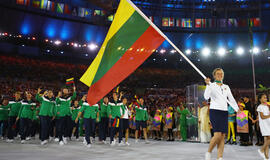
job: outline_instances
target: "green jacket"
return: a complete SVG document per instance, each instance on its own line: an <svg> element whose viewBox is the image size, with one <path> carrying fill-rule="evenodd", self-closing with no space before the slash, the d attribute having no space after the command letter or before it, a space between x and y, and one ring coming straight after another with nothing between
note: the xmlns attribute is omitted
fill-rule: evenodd
<svg viewBox="0 0 270 160"><path fill-rule="evenodd" d="M70 116L71 116L71 109L70 111L71 101L74 100L75 100L76 96L76 92L73 92L73 95L68 97L60 97L56 98L56 104L60 104L59 105L58 109L57 109L59 113L59 117Z"/></svg>
<svg viewBox="0 0 270 160"><path fill-rule="evenodd" d="M102 118L106 117L104 118L109 117L108 110L109 105L104 103L102 99L100 102L100 117Z"/></svg>
<svg viewBox="0 0 270 160"><path fill-rule="evenodd" d="M33 111L32 120L33 120L37 121L39 118L39 117L38 114L39 116L40 107L37 108L37 106Z"/></svg>
<svg viewBox="0 0 270 160"><path fill-rule="evenodd" d="M71 112L72 112L72 120L74 121L77 117L79 111L81 107L77 107L77 108L74 107Z"/></svg>
<svg viewBox="0 0 270 160"><path fill-rule="evenodd" d="M41 106L40 104L40 110L39 115L42 116L48 116L52 117L54 115L53 111L55 104L55 100L52 98L50 99L47 97L42 96L42 97L38 94L36 94L36 100L40 102Z"/></svg>
<svg viewBox="0 0 270 160"><path fill-rule="evenodd" d="M109 102L107 110L108 114L112 116L112 120L113 119L117 117L120 118L123 114L124 116L125 110L124 106L122 102Z"/></svg>
<svg viewBox="0 0 270 160"><path fill-rule="evenodd" d="M148 114L146 106L138 105L140 106L136 106L135 108L136 112L135 120L138 121L147 121L148 119Z"/></svg>
<svg viewBox="0 0 270 160"><path fill-rule="evenodd" d="M8 116L16 116L17 117L21 107L21 100L19 101L13 100L15 101L10 101L8 107L9 105L10 111Z"/></svg>
<svg viewBox="0 0 270 160"><path fill-rule="evenodd" d="M33 101L27 101L25 100L21 102L22 105L19 112L18 117L21 118L27 118L32 120L33 114L33 110L35 110L36 104L36 103L31 102Z"/></svg>
<svg viewBox="0 0 270 160"><path fill-rule="evenodd" d="M4 121L8 120L8 119L9 105L5 105L7 106L0 106L0 121Z"/></svg>
<svg viewBox="0 0 270 160"><path fill-rule="evenodd" d="M79 111L79 112L83 112L83 118L88 118L95 119L97 118L97 114L99 110L99 108L98 104L96 104L92 106L91 107L88 103L81 100L79 103L79 104L81 107Z"/></svg>
<svg viewBox="0 0 270 160"><path fill-rule="evenodd" d="M61 105L57 104L56 104L53 109L53 116L55 116L55 119L59 119L60 118L60 114L58 114L59 112L58 113L59 107Z"/></svg>
<svg viewBox="0 0 270 160"><path fill-rule="evenodd" d="M179 107L177 107L177 111L180 115L180 125L187 125L187 116L191 114L190 113L189 110L185 109L184 109L181 111Z"/></svg>

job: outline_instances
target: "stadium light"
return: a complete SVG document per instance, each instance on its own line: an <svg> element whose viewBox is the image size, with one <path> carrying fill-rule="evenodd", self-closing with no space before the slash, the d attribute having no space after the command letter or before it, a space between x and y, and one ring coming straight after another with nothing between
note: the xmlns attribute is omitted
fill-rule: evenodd
<svg viewBox="0 0 270 160"><path fill-rule="evenodd" d="M161 49L160 52L162 54L163 54L167 51L165 49Z"/></svg>
<svg viewBox="0 0 270 160"><path fill-rule="evenodd" d="M173 54L176 53L176 50L173 49L169 52Z"/></svg>
<svg viewBox="0 0 270 160"><path fill-rule="evenodd" d="M61 41L57 40L54 42L56 45L60 45L61 43Z"/></svg>
<svg viewBox="0 0 270 160"><path fill-rule="evenodd" d="M258 47L254 47L252 50L253 55L254 54L258 54L260 50L259 49Z"/></svg>
<svg viewBox="0 0 270 160"><path fill-rule="evenodd" d="M202 54L202 55L206 57L210 55L211 50L209 48L205 47L204 49L203 47Z"/></svg>
<svg viewBox="0 0 270 160"><path fill-rule="evenodd" d="M218 55L222 57L223 56L226 54L226 50L223 48L219 48L217 54L218 52Z"/></svg>
<svg viewBox="0 0 270 160"><path fill-rule="evenodd" d="M88 48L91 50L96 50L98 46L96 44L92 43L88 45Z"/></svg>
<svg viewBox="0 0 270 160"><path fill-rule="evenodd" d="M239 55L243 55L244 53L244 49L242 47L238 47L236 51L237 54Z"/></svg>
<svg viewBox="0 0 270 160"><path fill-rule="evenodd" d="M188 55L192 54L191 53L191 50L189 49L188 49L184 52Z"/></svg>
<svg viewBox="0 0 270 160"><path fill-rule="evenodd" d="M78 44L76 43L75 42L73 46L76 48L78 47Z"/></svg>

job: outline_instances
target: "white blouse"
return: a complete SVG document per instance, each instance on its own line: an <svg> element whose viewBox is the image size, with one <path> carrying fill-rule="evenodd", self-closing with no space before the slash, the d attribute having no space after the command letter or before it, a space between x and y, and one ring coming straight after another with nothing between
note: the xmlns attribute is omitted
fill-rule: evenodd
<svg viewBox="0 0 270 160"><path fill-rule="evenodd" d="M263 136L270 136L270 118L264 119L262 119L260 113L258 113L259 117L259 124L262 135ZM266 116L270 115L269 107L263 104L260 104L257 109L257 112L261 112L264 113L262 114Z"/></svg>
<svg viewBox="0 0 270 160"><path fill-rule="evenodd" d="M206 89L204 93L204 97L207 101L210 97L211 100L210 105L210 109L220 110L223 111L228 111L228 104L227 99L230 103L230 104L235 111L237 112L239 109L237 104L234 98L228 85L223 84L220 86L216 83L211 83L208 85L206 85Z"/></svg>

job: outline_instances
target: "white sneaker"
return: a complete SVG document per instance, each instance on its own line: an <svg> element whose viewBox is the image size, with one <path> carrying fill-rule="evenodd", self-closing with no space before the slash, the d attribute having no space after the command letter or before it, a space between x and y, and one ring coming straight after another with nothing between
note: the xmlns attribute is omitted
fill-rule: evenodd
<svg viewBox="0 0 270 160"><path fill-rule="evenodd" d="M81 139L77 138L76 137L76 141L79 141Z"/></svg>
<svg viewBox="0 0 270 160"><path fill-rule="evenodd" d="M63 137L63 140L64 144L67 144L67 138L65 137Z"/></svg>
<svg viewBox="0 0 270 160"><path fill-rule="evenodd" d="M31 140L31 137L26 137L26 141L27 141Z"/></svg>
<svg viewBox="0 0 270 160"><path fill-rule="evenodd" d="M131 145L127 142L125 142L125 145L129 146Z"/></svg>
<svg viewBox="0 0 270 160"><path fill-rule="evenodd" d="M103 145L104 144L107 144L106 141L102 140Z"/></svg>
<svg viewBox="0 0 270 160"><path fill-rule="evenodd" d="M211 153L210 152L206 152L205 155L205 160L211 160Z"/></svg>
<svg viewBox="0 0 270 160"><path fill-rule="evenodd" d="M14 140L12 139L7 139L6 142L9 143L13 143Z"/></svg>
<svg viewBox="0 0 270 160"><path fill-rule="evenodd" d="M25 140L21 140L21 144L24 144L26 141Z"/></svg>
<svg viewBox="0 0 270 160"><path fill-rule="evenodd" d="M55 138L54 140L55 142L59 142L59 138Z"/></svg>
<svg viewBox="0 0 270 160"><path fill-rule="evenodd" d="M266 159L266 158L263 152L262 153L260 149L258 149L258 152L261 157L265 159Z"/></svg>
<svg viewBox="0 0 270 160"><path fill-rule="evenodd" d="M52 141L53 139L53 137L49 137L49 141Z"/></svg>
<svg viewBox="0 0 270 160"><path fill-rule="evenodd" d="M137 140L136 138L135 143L138 143L138 139Z"/></svg>
<svg viewBox="0 0 270 160"><path fill-rule="evenodd" d="M125 144L122 140L119 144L118 142L118 146L124 146Z"/></svg>
<svg viewBox="0 0 270 160"><path fill-rule="evenodd" d="M268 159L264 158L266 159L263 160L270 160Z"/></svg>
<svg viewBox="0 0 270 160"><path fill-rule="evenodd" d="M219 158L218 160L223 160L223 158Z"/></svg>
<svg viewBox="0 0 270 160"><path fill-rule="evenodd" d="M110 145L113 146L115 146L115 141L112 141Z"/></svg>
<svg viewBox="0 0 270 160"><path fill-rule="evenodd" d="M147 140L145 140L145 144L149 144L150 142Z"/></svg>
<svg viewBox="0 0 270 160"><path fill-rule="evenodd" d="M63 140L62 142L61 140L59 143L60 146L63 146L64 144Z"/></svg>
<svg viewBox="0 0 270 160"><path fill-rule="evenodd" d="M87 142L85 138L84 137L83 144L86 145L87 145Z"/></svg>
<svg viewBox="0 0 270 160"><path fill-rule="evenodd" d="M91 144L95 143L95 138L91 137L90 136L90 140Z"/></svg>
<svg viewBox="0 0 270 160"><path fill-rule="evenodd" d="M91 148L91 144L87 144L87 148Z"/></svg>
<svg viewBox="0 0 270 160"><path fill-rule="evenodd" d="M45 140L41 142L41 145L44 145L48 143L48 142L49 141Z"/></svg>

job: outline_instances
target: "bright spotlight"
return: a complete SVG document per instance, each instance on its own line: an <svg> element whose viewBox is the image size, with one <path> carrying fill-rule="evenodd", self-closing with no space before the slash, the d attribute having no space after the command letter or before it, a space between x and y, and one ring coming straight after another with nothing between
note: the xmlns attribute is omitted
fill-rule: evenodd
<svg viewBox="0 0 270 160"><path fill-rule="evenodd" d="M162 54L163 54L167 51L165 49L161 49L160 52Z"/></svg>
<svg viewBox="0 0 270 160"><path fill-rule="evenodd" d="M61 41L57 40L54 42L56 45L60 45L61 43Z"/></svg>
<svg viewBox="0 0 270 160"><path fill-rule="evenodd" d="M218 53L219 56L224 56L226 52L227 51L223 48L219 48L217 53Z"/></svg>
<svg viewBox="0 0 270 160"><path fill-rule="evenodd" d="M95 50L98 46L96 44L92 43L88 45L88 48L91 50Z"/></svg>
<svg viewBox="0 0 270 160"><path fill-rule="evenodd" d="M252 50L252 51L254 54L258 54L259 52L259 48L258 47L254 47Z"/></svg>
<svg viewBox="0 0 270 160"><path fill-rule="evenodd" d="M236 52L238 55L242 55L244 53L244 49L242 47L238 47L236 51Z"/></svg>
<svg viewBox="0 0 270 160"><path fill-rule="evenodd" d="M176 49L175 51L174 49L169 52L173 54L176 53Z"/></svg>
<svg viewBox="0 0 270 160"><path fill-rule="evenodd" d="M188 49L184 52L188 55L192 54L191 53L191 50L189 49Z"/></svg>
<svg viewBox="0 0 270 160"><path fill-rule="evenodd" d="M75 44L73 45L75 48L79 46L78 45L77 43L73 43Z"/></svg>
<svg viewBox="0 0 270 160"><path fill-rule="evenodd" d="M203 56L207 57L208 56L209 56L211 51L210 50L210 49L206 47L206 49L205 47L202 51Z"/></svg>

